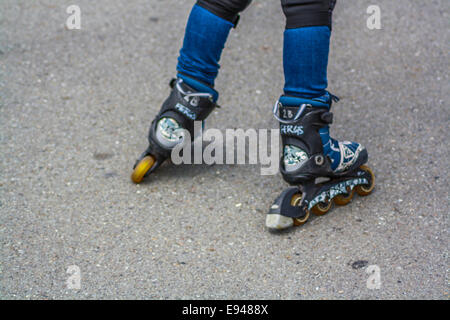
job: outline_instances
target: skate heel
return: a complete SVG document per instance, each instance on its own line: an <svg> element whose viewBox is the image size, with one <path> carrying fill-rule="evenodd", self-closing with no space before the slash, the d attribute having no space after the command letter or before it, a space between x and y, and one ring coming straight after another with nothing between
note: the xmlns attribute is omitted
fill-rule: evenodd
<svg viewBox="0 0 450 320"><path fill-rule="evenodd" d="M274 202L271 207L269 212L266 217L266 228L273 229L279 230L302 225L309 219L310 214L307 205L306 197L304 197L302 192L296 187L292 187L283 191L280 195Z"/></svg>

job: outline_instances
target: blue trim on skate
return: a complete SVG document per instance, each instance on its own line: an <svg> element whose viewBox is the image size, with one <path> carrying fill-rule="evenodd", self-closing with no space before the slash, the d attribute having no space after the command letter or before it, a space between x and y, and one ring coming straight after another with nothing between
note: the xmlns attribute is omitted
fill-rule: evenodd
<svg viewBox="0 0 450 320"><path fill-rule="evenodd" d="M178 72L177 77L182 79L187 85L193 88L199 92L212 94L213 98L213 102L216 103L219 97L219 93L215 90L209 86L193 78L192 78Z"/></svg>

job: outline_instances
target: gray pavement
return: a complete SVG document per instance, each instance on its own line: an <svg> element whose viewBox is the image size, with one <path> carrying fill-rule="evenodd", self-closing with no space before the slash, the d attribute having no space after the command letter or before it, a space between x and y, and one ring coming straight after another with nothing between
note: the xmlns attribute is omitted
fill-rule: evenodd
<svg viewBox="0 0 450 320"><path fill-rule="evenodd" d="M355 197L351 204L309 221L305 226L281 233L269 233L264 226L265 214L273 200L286 185L280 176L261 176L259 166L164 166L146 183L134 186L129 178L135 158L145 149L148 125L168 93L167 83L173 75L187 17L194 1L158 0L109 1L47 1L4 0L0 1L0 298L5 299L183 299L187 298L286 299L399 299L414 298L448 299L449 197L449 115L449 2L445 0L425 1L351 0L337 2L329 70L330 90L342 98L335 108L335 122L331 131L336 138L358 140L368 148L377 183L375 192L367 198ZM239 27L232 31L221 61L222 69L217 81L222 108L210 117L209 128L277 128L277 124L271 115L271 106L282 90L282 35L284 20L278 0L257 0L243 13ZM82 30L66 30L66 7L72 3L81 6ZM371 3L381 6L382 30L366 29L366 9ZM67 288L67 270L73 264L81 270L81 290ZM380 267L381 289L367 289L368 265Z"/></svg>

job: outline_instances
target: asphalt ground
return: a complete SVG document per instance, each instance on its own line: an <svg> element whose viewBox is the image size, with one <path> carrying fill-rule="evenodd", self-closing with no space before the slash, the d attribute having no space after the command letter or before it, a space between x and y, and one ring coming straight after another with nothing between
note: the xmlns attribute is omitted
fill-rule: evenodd
<svg viewBox="0 0 450 320"><path fill-rule="evenodd" d="M335 11L329 70L329 90L342 99L334 106L335 120L331 134L337 138L361 142L369 151L369 165L376 174L376 190L367 198L355 197L350 205L333 209L327 216L312 218L305 226L280 233L269 232L264 225L265 215L273 200L287 185L280 176L261 176L259 165L164 165L143 185L135 185L129 180L135 158L146 148L147 128L169 91L167 83L175 74L176 59L183 39L184 28L193 0L73 1L46 1L4 0L0 2L0 298L5 299L432 299L449 299L448 267L449 229L449 78L449 1L367 0L339 1ZM282 39L284 20L279 1L255 1L243 14L238 28L232 31L222 57L221 71L216 84L222 107L209 118L208 126L222 130L229 128L278 128L270 109L283 90ZM81 30L66 29L67 7L75 3L81 8ZM380 6L382 30L368 30L366 7L376 4ZM67 287L68 268L74 264L81 272L80 290ZM379 290L367 288L368 266L378 266L381 283Z"/></svg>

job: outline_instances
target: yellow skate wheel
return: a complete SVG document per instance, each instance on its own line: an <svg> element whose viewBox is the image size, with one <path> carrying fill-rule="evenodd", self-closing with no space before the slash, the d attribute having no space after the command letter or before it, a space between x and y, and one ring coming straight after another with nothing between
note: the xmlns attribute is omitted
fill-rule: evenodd
<svg viewBox="0 0 450 320"><path fill-rule="evenodd" d="M366 185L360 185L356 187L356 192L361 196L366 196L370 194L373 190L375 185L375 176L372 170L368 167L364 165L363 164L360 168L360 169L369 173L371 177L370 185L364 186Z"/></svg>
<svg viewBox="0 0 450 320"><path fill-rule="evenodd" d="M309 218L310 214L308 209L306 212L306 216L300 219L296 218L292 219L294 220L294 226L300 226L306 223ZM291 205L294 206L298 206L301 202L302 198L302 194L301 193L297 193L296 195L295 193L291 199Z"/></svg>
<svg viewBox="0 0 450 320"><path fill-rule="evenodd" d="M314 214L318 216L324 215L325 214L330 210L332 205L332 201L328 200L325 202L321 202L317 204L311 209Z"/></svg>
<svg viewBox="0 0 450 320"><path fill-rule="evenodd" d="M149 155L149 156L144 157L136 166L131 176L131 180L135 183L137 184L141 183L143 179L147 172L151 169L155 162L155 158L153 156Z"/></svg>
<svg viewBox="0 0 450 320"><path fill-rule="evenodd" d="M338 195L333 199L336 204L342 206L347 205L352 199L354 195L355 190L353 189L350 191L349 192L350 187L347 188L348 193L347 195L343 195L343 194Z"/></svg>

